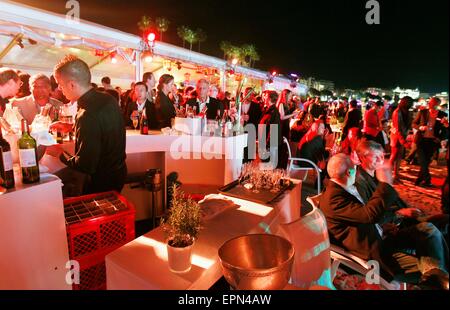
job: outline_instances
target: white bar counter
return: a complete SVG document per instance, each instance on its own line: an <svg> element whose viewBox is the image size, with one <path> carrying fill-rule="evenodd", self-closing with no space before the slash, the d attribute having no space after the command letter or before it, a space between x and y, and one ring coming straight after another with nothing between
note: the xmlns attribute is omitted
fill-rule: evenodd
<svg viewBox="0 0 450 310"><path fill-rule="evenodd" d="M21 175L16 165L15 170L15 188L8 191L0 196L0 290L33 289L43 289L72 290L71 285L66 284L66 264L69 260L61 183L60 179L53 175L41 173L39 183L26 185L21 183Z"/></svg>
<svg viewBox="0 0 450 310"><path fill-rule="evenodd" d="M285 192L274 202L269 206L234 198L226 197L238 204L240 208L227 210L202 224L204 228L200 232L199 237L196 241L193 248L192 267L189 272L182 274L172 273L169 269L167 261L167 252L164 233L161 228L157 228L114 251L106 256L107 289L112 290L174 290L197 289L209 289L222 275L222 271L218 256L218 250L223 243L232 238L249 233L275 233L279 224L294 221L300 217L301 195L301 183L297 181L295 187Z"/></svg>
<svg viewBox="0 0 450 310"><path fill-rule="evenodd" d="M127 155L154 152L164 152L165 162L164 170L168 172L177 171L182 182L186 182L194 184L225 185L237 179L241 171L243 155L243 151L247 144L247 135L245 134L229 137L178 135L164 135L157 131L150 131L150 135L140 135L138 131L128 129L127 134L126 151Z"/></svg>

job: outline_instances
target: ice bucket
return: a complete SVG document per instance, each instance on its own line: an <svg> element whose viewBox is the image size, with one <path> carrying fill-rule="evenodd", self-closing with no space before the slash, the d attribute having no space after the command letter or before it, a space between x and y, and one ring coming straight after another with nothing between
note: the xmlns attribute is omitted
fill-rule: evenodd
<svg viewBox="0 0 450 310"><path fill-rule="evenodd" d="M279 236L267 234L251 234L249 235L239 236L224 243L219 250L219 256L222 266L224 276L227 281L234 289L243 290L274 290L283 289L287 284L289 280L294 257L294 249L291 243L287 240Z"/></svg>

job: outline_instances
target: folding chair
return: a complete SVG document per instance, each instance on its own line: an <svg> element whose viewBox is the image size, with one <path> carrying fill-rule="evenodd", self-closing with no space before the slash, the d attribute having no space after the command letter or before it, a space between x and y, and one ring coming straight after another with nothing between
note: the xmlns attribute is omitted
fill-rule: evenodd
<svg viewBox="0 0 450 310"><path fill-rule="evenodd" d="M310 170L316 170L317 174L317 193L320 194L321 190L321 185L320 174L322 171L315 163L307 159L302 158L292 157L292 154L290 146L288 141L286 137L283 137L283 141L287 146L289 159L288 157L288 172L295 171L306 171L306 172L303 178L303 181L305 181ZM301 167L298 165L294 163L297 162L305 162L311 165L313 167Z"/></svg>
<svg viewBox="0 0 450 310"><path fill-rule="evenodd" d="M371 270L367 261L356 256L350 253L344 249L336 245L330 244L330 255L332 263L331 266L331 276L333 280L335 278L338 267L342 264L364 276ZM387 290L406 290L406 283L400 283L396 281L389 282L384 279L380 276L380 283L381 287ZM313 209L318 208L321 194L315 196L311 196L306 199L311 205Z"/></svg>

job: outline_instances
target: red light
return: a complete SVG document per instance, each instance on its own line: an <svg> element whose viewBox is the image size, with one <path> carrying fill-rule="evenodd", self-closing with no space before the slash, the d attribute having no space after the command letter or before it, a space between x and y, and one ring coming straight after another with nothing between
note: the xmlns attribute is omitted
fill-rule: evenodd
<svg viewBox="0 0 450 310"><path fill-rule="evenodd" d="M272 73L272 76L276 76L277 74L276 70L275 72L274 70Z"/></svg>
<svg viewBox="0 0 450 310"><path fill-rule="evenodd" d="M152 33L152 32L148 34L147 38L149 42L153 42L154 41L156 37L155 33Z"/></svg>

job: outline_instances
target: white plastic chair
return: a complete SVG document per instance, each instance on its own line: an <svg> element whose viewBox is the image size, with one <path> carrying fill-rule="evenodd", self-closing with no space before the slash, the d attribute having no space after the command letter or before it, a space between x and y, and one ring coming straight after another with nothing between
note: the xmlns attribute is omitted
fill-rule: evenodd
<svg viewBox="0 0 450 310"><path fill-rule="evenodd" d="M322 171L315 163L307 159L303 158L292 157L292 154L290 146L288 141L286 137L283 137L283 142L287 145L288 153L288 172L295 171L305 171L305 174L303 178L303 181L305 181L310 170L316 170L317 174L317 193L320 194L321 190L321 185L320 174ZM295 162L305 162L311 165L313 167L301 167L295 164Z"/></svg>
<svg viewBox="0 0 450 310"><path fill-rule="evenodd" d="M344 249L336 245L330 244L330 255L332 263L331 266L331 278L334 279L338 268L342 264L364 276L371 270L369 266L367 261L356 256L350 253ZM406 283L400 283L396 281L389 282L384 279L380 276L380 283L381 287L387 290L406 290ZM309 197L308 196L306 200L310 203L314 210L319 208L320 195Z"/></svg>

